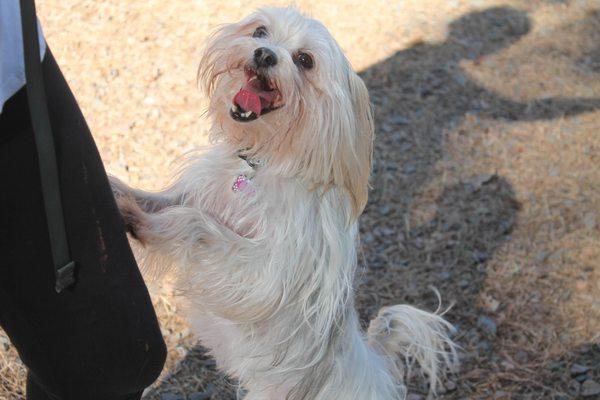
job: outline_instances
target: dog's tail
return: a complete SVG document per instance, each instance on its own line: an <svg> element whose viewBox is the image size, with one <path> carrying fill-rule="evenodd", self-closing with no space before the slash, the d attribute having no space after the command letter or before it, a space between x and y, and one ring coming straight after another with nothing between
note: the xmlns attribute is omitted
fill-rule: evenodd
<svg viewBox="0 0 600 400"><path fill-rule="evenodd" d="M437 388L441 383L447 371L452 370L457 366L457 359L456 346L450 338L449 334L454 331L454 327L441 316L438 312L434 313L427 312L408 305L396 305L381 309L376 318L371 321L367 333L367 339L371 348L386 358L393 359L399 378L403 380L411 373L411 367L415 362L420 368L421 374L426 375L429 381L431 393L435 394Z"/></svg>

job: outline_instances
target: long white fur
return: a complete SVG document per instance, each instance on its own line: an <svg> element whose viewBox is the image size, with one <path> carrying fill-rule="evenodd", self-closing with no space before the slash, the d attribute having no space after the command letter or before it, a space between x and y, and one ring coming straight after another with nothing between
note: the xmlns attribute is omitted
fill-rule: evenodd
<svg viewBox="0 0 600 400"><path fill-rule="evenodd" d="M210 349L222 369L239 380L246 393L245 400L388 400L405 398L406 363L418 363L429 378L433 393L447 367L455 363L454 345L447 336L451 326L438 315L404 305L385 307L371 323L367 335L361 330L353 302L353 284L357 261L358 229L357 219L366 204L372 151L373 125L368 93L361 79L354 73L336 42L323 25L291 8L265 8L238 23L223 26L210 39L199 70L199 78L211 100L208 113L212 121L212 148L188 162L173 185L159 194L132 189L116 179L112 180L119 207L136 238L144 245L147 273L159 279L167 269L175 273L176 286L187 304L185 312L203 344ZM279 87L285 106L250 123L235 122L229 115L231 100L243 84L243 67L251 60L254 48L267 46L278 55L278 63L268 75ZM299 49L311 53L316 63L311 71L296 67L291 56ZM232 191L233 182L241 173L251 177L252 191ZM263 162L255 171L236 155L240 149ZM270 34L265 38L252 38L252 31L263 24Z"/></svg>

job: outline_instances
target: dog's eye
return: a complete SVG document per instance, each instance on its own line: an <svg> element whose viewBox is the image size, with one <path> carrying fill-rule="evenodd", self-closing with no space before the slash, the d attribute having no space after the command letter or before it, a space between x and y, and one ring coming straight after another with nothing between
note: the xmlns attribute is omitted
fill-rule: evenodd
<svg viewBox="0 0 600 400"><path fill-rule="evenodd" d="M265 26L259 26L254 32L252 36L255 38L261 38L267 36L268 31L267 30Z"/></svg>
<svg viewBox="0 0 600 400"><path fill-rule="evenodd" d="M313 58L308 54L303 52L300 52L295 55L294 60L297 65L305 69L309 69L313 68L314 64Z"/></svg>

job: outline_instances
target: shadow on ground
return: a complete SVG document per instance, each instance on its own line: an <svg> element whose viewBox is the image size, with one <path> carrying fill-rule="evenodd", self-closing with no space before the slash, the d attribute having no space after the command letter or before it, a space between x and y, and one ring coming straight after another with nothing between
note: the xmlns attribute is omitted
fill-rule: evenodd
<svg viewBox="0 0 600 400"><path fill-rule="evenodd" d="M473 394L489 373L485 368L493 368L490 362L498 358L494 340L498 328L496 322L485 314L496 305L488 303L488 311L482 310L481 290L487 275L488 263L504 243L511 240L511 232L518 219L519 205L510 182L494 174L475 175L463 181L445 186L435 166L444 159L444 144L447 133L458 127L466 116L514 121L550 120L600 108L600 99L553 98L521 103L507 99L473 82L461 69L459 62L464 59L474 60L499 51L518 41L531 30L531 22L526 14L513 8L499 7L468 14L451 23L447 40L440 44L418 43L361 72L370 92L375 111L376 133L372 197L361 220L365 267L360 279L357 302L363 321L369 320L381 306L397 303L409 303L435 310L437 300L430 287L438 288L446 304L456 303L447 316L459 330L457 339L463 348L463 370L454 378L455 386L444 398L476 398ZM189 353L164 386L158 386L155 393L174 389L178 380L190 380L188 364L200 364L214 373L214 364L206 364L206 355L198 348ZM409 216L432 182L439 186L429 218L412 227ZM228 388L226 393L213 394L212 399L230 399L234 389ZM570 360L557 360L558 369L569 367ZM416 392L425 392L425 387L413 387ZM597 57L597 52L591 51L588 57Z"/></svg>
<svg viewBox="0 0 600 400"><path fill-rule="evenodd" d="M437 299L430 287L438 288L445 302L455 304L447 316L458 328L457 340L463 348L463 367L446 398L488 398L502 387L502 382L495 382L484 397L473 397L477 386L481 386L499 363L498 324L488 315L498 307L494 300L479 295L487 275L488 263L500 247L509 240L520 209L511 184L502 177L491 174L475 175L439 190L430 219L414 227L410 225L410 214L427 194L430 185L443 186L442 172L435 169L443 160L446 135L460 125L467 116L483 119L500 119L506 122L546 120L570 116L600 108L600 99L569 98L547 98L527 103L519 103L503 97L471 81L461 69L459 62L464 59L476 61L516 42L530 31L530 20L525 13L512 8L501 7L468 14L451 23L447 40L441 44L419 43L394 55L361 73L370 91L375 108L377 131L373 179L374 191L361 222L361 229L366 268L358 291L358 304L365 325L381 306L397 303L416 304L431 310L437 308ZM533 384L532 392L542 396L543 389ZM414 387L414 391L426 393L426 387ZM549 314L548 310L539 310L540 314ZM531 382L522 382L523 389Z"/></svg>

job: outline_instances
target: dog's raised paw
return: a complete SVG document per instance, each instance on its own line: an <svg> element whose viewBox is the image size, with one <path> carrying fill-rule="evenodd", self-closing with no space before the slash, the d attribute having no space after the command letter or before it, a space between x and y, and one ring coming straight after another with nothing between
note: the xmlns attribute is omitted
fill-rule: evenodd
<svg viewBox="0 0 600 400"><path fill-rule="evenodd" d="M116 197L116 202L123 220L125 231L138 241L143 244L145 243L144 236L148 223L147 218L143 210L138 205L133 197L125 195L126 196L120 195Z"/></svg>

